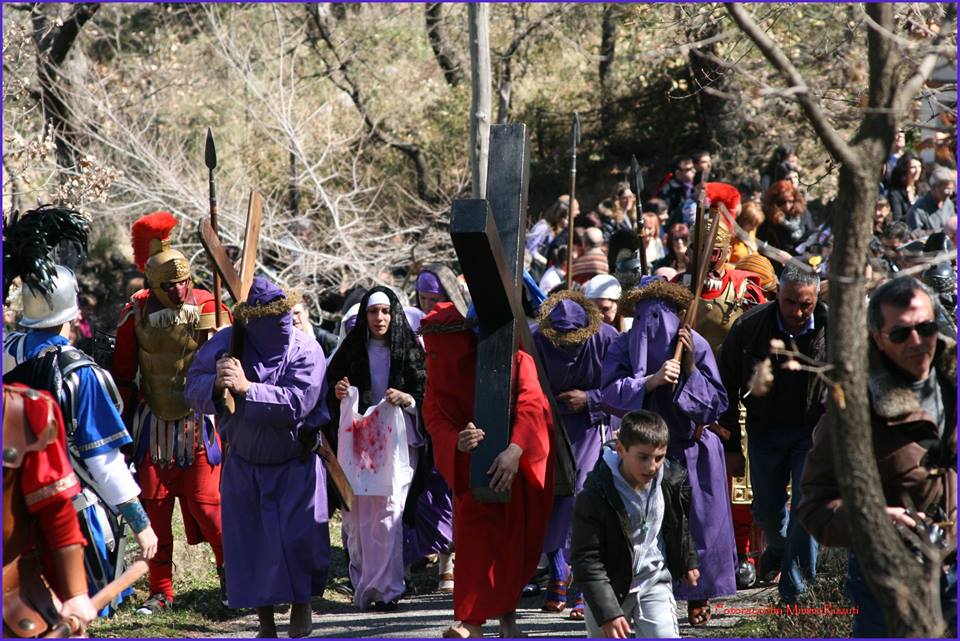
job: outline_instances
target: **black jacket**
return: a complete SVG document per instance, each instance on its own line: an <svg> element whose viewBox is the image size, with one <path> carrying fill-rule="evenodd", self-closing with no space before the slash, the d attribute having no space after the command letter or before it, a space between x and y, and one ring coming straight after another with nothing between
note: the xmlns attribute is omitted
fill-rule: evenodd
<svg viewBox="0 0 960 641"><path fill-rule="evenodd" d="M621 605L628 595L633 576L633 542L625 507L614 483L613 474L608 465L601 459L589 476L575 503L572 531L572 561L574 581L582 592L584 599L600 625L623 615ZM666 549L666 565L673 579L678 582L689 570L700 567L697 552L689 530L689 515L691 494L686 471L681 465L665 460L663 478L660 486L664 500L664 515L661 529Z"/></svg>
<svg viewBox="0 0 960 641"><path fill-rule="evenodd" d="M747 409L747 430L763 429L773 412L774 394L770 393L763 396L752 394L743 399L755 365L768 356L770 339L778 335L776 315L778 302L771 302L754 307L737 319L724 340L717 360L718 370L730 401L728 408L718 419L719 424L731 431L732 437L723 443L726 450L738 451L740 447L739 409L738 398ZM804 424L812 430L824 412L825 387L818 377L810 375L807 383ZM827 358L826 334L828 319L828 307L818 300L814 312L814 331L807 356L824 363ZM778 371L774 365L775 382Z"/></svg>

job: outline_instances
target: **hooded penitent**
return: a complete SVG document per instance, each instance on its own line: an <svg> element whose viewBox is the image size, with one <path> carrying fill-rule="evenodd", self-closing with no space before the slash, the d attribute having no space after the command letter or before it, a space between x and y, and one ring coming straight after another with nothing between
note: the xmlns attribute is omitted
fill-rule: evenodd
<svg viewBox="0 0 960 641"><path fill-rule="evenodd" d="M302 299L297 291L289 294L266 278L255 277L251 286L246 303L237 304L233 311L236 320L245 322L245 328L243 348L244 362L254 369L259 380L266 380L282 364L293 330L291 309Z"/></svg>
<svg viewBox="0 0 960 641"><path fill-rule="evenodd" d="M325 402L325 360L319 344L303 333L293 331L291 309L297 300L263 277L253 281L247 300L233 311L248 324L240 360L250 385L244 397L237 398L235 414L219 413L218 428L228 446L221 482L223 540L230 607L245 608L295 602L304 603L323 592L329 563L328 513L324 470L320 458L304 449L314 431L328 420ZM219 331L199 349L189 373L184 394L196 411L216 414L214 387L218 358L229 351L234 327Z"/></svg>
<svg viewBox="0 0 960 641"><path fill-rule="evenodd" d="M142 217L133 223L132 230L132 242L135 265L145 274L148 286L159 301L168 308L179 307L161 287L161 283L173 283L189 281L191 274L189 262L181 252L170 247L170 234L179 221L170 213L159 211Z"/></svg>
<svg viewBox="0 0 960 641"><path fill-rule="evenodd" d="M613 342L604 361L602 379L603 401L618 417L632 410L646 409L660 414L671 430L667 456L681 462L687 469L692 490L691 531L699 555L701 577L697 587L680 586L675 592L678 599L706 599L735 593L736 550L730 513L724 452L719 437L708 429L697 428L715 422L727 405L727 399L712 350L704 338L693 332L694 369L689 375L682 373L676 387L666 384L647 392L646 383L674 353L683 311L691 300L691 293L684 287L652 277L643 278L639 287L626 293L621 300L621 308L635 317L632 328Z"/></svg>
<svg viewBox="0 0 960 641"><path fill-rule="evenodd" d="M424 292L446 296L448 300L452 302L461 315L466 315L470 302L464 294L454 273L448 266L438 263L431 263L423 267L417 280L416 287L417 292Z"/></svg>
<svg viewBox="0 0 960 641"><path fill-rule="evenodd" d="M580 390L586 393L587 399L586 409L574 412L564 402L557 402L564 426L569 437L577 469L575 491L579 491L600 454L601 442L607 438L600 432L608 422L602 403L602 394L600 388L603 361L609 347L619 334L613 327L603 322L600 309L580 292L562 291L550 296L541 307L536 331L533 336L554 396L570 390ZM575 496L556 498L544 545L544 552L551 553L565 548L569 535ZM562 574L552 578L563 580Z"/></svg>

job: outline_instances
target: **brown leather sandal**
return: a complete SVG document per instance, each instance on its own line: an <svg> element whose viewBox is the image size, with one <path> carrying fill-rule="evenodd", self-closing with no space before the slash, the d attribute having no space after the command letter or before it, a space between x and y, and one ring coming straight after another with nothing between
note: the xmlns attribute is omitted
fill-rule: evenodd
<svg viewBox="0 0 960 641"><path fill-rule="evenodd" d="M560 613L566 609L567 589L568 582L564 581L551 581L548 586L545 601L541 608L542 611L547 612Z"/></svg>
<svg viewBox="0 0 960 641"><path fill-rule="evenodd" d="M691 627L704 626L711 620L711 608L709 600L690 600L688 603L688 619Z"/></svg>

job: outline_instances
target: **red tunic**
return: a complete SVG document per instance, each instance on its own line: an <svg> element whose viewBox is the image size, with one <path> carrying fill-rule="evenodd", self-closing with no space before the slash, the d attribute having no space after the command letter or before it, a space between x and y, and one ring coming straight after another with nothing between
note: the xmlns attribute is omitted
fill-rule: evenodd
<svg viewBox="0 0 960 641"><path fill-rule="evenodd" d="M4 498L11 503L4 505L4 565L10 562L18 555L31 549L39 549L47 577L58 596L63 599L71 597L66 585L59 585L54 579L61 574L55 571L53 551L74 545L84 546L86 542L81 532L72 499L80 490L79 482L71 466L66 450L66 436L60 408L48 392L40 391L34 399L22 394L25 423L38 440L53 423L58 434L43 450L24 453L20 469L4 468ZM37 523L40 537L30 541L31 535L37 534L36 530L30 530L28 522L21 518L8 518L8 512L21 510L23 505ZM21 384L4 385L4 401L6 405L8 394L29 389ZM10 491L22 493L23 502L19 503L10 495ZM8 419L5 406L5 425Z"/></svg>
<svg viewBox="0 0 960 641"><path fill-rule="evenodd" d="M456 447L458 434L472 420L477 341L471 330L424 335L427 356L427 382L423 410L424 420L433 442L436 466L453 491L454 519L454 538L457 556L454 608L455 619L477 625L515 610L522 589L536 569L553 504L554 472L551 454L551 413L539 382L533 359L527 353L517 352L517 402L511 441L523 449L519 473L513 482L511 502L505 504L481 503L473 499L469 484L470 454L459 452ZM463 319L451 303L440 303L421 323L424 328L458 322Z"/></svg>

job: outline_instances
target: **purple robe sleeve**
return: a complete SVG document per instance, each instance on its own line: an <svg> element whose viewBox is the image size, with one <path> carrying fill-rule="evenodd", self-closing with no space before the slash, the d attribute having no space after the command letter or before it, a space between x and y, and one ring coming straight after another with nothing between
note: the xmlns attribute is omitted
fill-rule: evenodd
<svg viewBox="0 0 960 641"><path fill-rule="evenodd" d="M212 337L197 351L188 373L184 391L184 397L187 403L195 410L203 414L216 414L216 409L213 397L214 382L216 377L216 362L218 354L224 352L228 343L231 332L229 328L220 331Z"/></svg>
<svg viewBox="0 0 960 641"><path fill-rule="evenodd" d="M612 343L604 359L601 381L601 390L603 402L612 415L621 417L629 411L642 409L646 395L645 384L648 377L643 370L643 358L636 372L630 358L628 334L624 334Z"/></svg>
<svg viewBox="0 0 960 641"><path fill-rule="evenodd" d="M244 418L252 422L287 428L304 420L313 411L319 400L326 397L325 362L322 356L322 350L318 349L299 349L288 364L276 384L258 383L251 383L245 398Z"/></svg>
<svg viewBox="0 0 960 641"><path fill-rule="evenodd" d="M591 425L600 425L605 423L607 419L606 412L603 403L603 393L601 388L595 389L587 390L587 410L589 414Z"/></svg>
<svg viewBox="0 0 960 641"><path fill-rule="evenodd" d="M682 377L674 397L677 408L697 425L713 423L727 407L726 391L722 383L712 350L701 336L694 334L695 370L687 377Z"/></svg>

